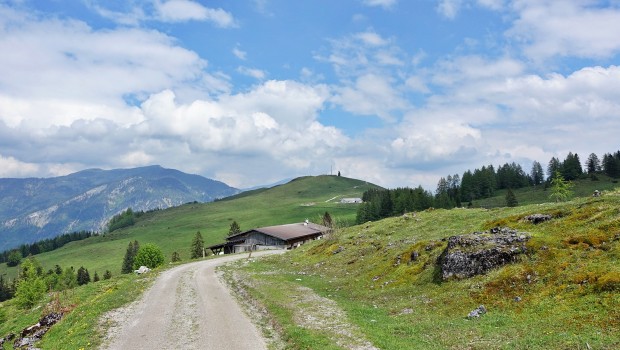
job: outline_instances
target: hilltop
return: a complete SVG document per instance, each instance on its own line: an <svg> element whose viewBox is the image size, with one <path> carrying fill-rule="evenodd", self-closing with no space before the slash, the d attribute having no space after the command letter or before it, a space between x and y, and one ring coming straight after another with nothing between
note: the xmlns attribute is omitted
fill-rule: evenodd
<svg viewBox="0 0 620 350"><path fill-rule="evenodd" d="M135 211L144 211L167 208L189 202L209 202L213 200L238 193L239 190L217 181L158 166L149 166L140 168L111 170L91 169L59 177L48 178L0 179L0 251L23 244L54 237L64 233L83 230L92 231L104 231L106 223L112 216L130 207Z"/></svg>

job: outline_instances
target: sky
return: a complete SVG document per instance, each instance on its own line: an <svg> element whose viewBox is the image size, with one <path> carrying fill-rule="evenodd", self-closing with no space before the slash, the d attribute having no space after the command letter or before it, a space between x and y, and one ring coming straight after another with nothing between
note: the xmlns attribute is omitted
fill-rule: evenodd
<svg viewBox="0 0 620 350"><path fill-rule="evenodd" d="M421 185L433 191L440 177L488 166L516 162L528 173L534 160L546 166L552 156L563 160L569 152L577 153L584 163L590 153L599 155L620 150L620 0L234 0L0 0L0 177L54 177L89 168L116 169L156 164L218 180L240 189L300 176L338 173L390 188Z"/></svg>

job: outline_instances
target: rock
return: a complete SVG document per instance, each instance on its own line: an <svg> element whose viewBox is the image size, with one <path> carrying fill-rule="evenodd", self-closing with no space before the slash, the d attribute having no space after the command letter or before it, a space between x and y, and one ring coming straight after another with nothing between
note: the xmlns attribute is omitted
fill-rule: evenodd
<svg viewBox="0 0 620 350"><path fill-rule="evenodd" d="M401 313L402 314L411 314L413 313L413 309L411 308L406 308L402 310Z"/></svg>
<svg viewBox="0 0 620 350"><path fill-rule="evenodd" d="M333 255L337 254L345 250L344 249L342 246L339 246L333 253Z"/></svg>
<svg viewBox="0 0 620 350"><path fill-rule="evenodd" d="M522 301L522 298L520 296L516 296L515 298L512 299L516 302L518 302Z"/></svg>
<svg viewBox="0 0 620 350"><path fill-rule="evenodd" d="M479 307L473 310L468 314L467 318L470 319L474 318L478 318L482 315L487 313L487 310L484 305L480 305Z"/></svg>
<svg viewBox="0 0 620 350"><path fill-rule="evenodd" d="M49 329L52 326L56 323L62 318L63 314L53 312L47 315L46 315L39 320L39 322L31 326L25 328L21 331L20 335L21 336L14 341L13 346L16 349L28 349L32 350L35 349L33 346L35 342L39 341L46 333ZM15 337L15 334L11 334L5 339L8 341Z"/></svg>
<svg viewBox="0 0 620 350"><path fill-rule="evenodd" d="M420 254L416 251L413 251L410 256L410 260L412 261L416 261L418 259L419 255Z"/></svg>
<svg viewBox="0 0 620 350"><path fill-rule="evenodd" d="M548 221L552 219L552 216L547 214L533 214L525 217L521 220L526 221L535 224L537 224Z"/></svg>
<svg viewBox="0 0 620 350"><path fill-rule="evenodd" d="M453 278L461 279L483 274L492 269L518 260L520 254L526 252L525 242L530 239L530 235L525 233L520 233L515 230L507 228L495 228L487 232L467 234L468 235L453 236L448 239L448 245L437 261L441 268L443 281Z"/></svg>
<svg viewBox="0 0 620 350"><path fill-rule="evenodd" d="M146 273L150 271L150 269L148 267L144 266L140 266L140 268L139 269L134 271L135 273L140 274Z"/></svg>

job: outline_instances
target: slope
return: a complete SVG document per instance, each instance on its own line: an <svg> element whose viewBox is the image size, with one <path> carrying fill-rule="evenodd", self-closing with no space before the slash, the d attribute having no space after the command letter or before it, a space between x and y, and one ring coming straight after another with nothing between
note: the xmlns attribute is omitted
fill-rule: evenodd
<svg viewBox="0 0 620 350"><path fill-rule="evenodd" d="M376 347L384 349L615 349L620 345L620 189L604 192L601 198L584 197L565 203L545 203L514 208L429 210L342 229L327 239L308 244L286 255L236 267L237 283L247 283L242 288L266 307L276 328L283 331L283 337L292 348L310 347L314 344L335 348L338 336L325 327L315 329L304 325L304 315L316 314L313 305L300 303L299 291L310 288L322 298L333 300L347 312L347 316ZM527 253L517 262L468 279L442 281L437 261L447 244L446 237L486 230L497 226L510 227L533 235L527 246ZM524 216L536 213L549 214L554 219L537 225L523 221ZM479 318L467 319L467 314L483 304L489 312Z"/></svg>
<svg viewBox="0 0 620 350"><path fill-rule="evenodd" d="M170 259L172 252L177 251L183 260L188 260L190 244L194 235L200 230L206 245L218 243L224 239L233 220L237 221L243 230L261 226L300 222L306 219L317 221L327 210L341 226L354 222L357 208L354 204L340 204L336 200L325 202L335 197L360 197L365 190L377 186L358 180L335 176L300 177L286 184L255 193L209 203L189 203L177 207L149 212L139 218L134 226L103 235L71 243L57 250L36 256L46 270L52 268L57 264L64 268L70 266L84 266L92 273L97 270L101 276L106 269L118 274L129 241L137 240L141 243L155 243L163 249L166 257ZM0 264L0 274L7 273L10 278L15 276L16 268L7 268L6 264Z"/></svg>

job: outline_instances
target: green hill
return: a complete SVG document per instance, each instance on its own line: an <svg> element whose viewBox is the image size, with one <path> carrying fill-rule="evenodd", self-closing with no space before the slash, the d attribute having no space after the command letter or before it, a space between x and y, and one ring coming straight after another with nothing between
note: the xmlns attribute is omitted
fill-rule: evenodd
<svg viewBox="0 0 620 350"><path fill-rule="evenodd" d="M299 293L312 291L325 301L332 300L345 311L348 318L374 345L384 349L620 349L620 189L604 191L602 197L582 197L569 202L533 204L513 208L430 210L341 229L327 239L313 242L287 254L250 264L238 264L235 274L244 273L240 281L248 281L244 289L268 309L274 327L282 330L284 339L295 348L314 348L312 344L322 344L320 348L333 348L342 334L325 327L317 330L303 325L303 315L317 315L316 307ZM437 262L447 245L447 237L486 230L499 226L508 227L531 234L526 253L515 263L494 269L486 274L460 280L443 280ZM552 215L552 220L537 225L523 220L525 216L537 213ZM467 314L483 304L488 312L477 319L468 319Z"/></svg>
<svg viewBox="0 0 620 350"><path fill-rule="evenodd" d="M354 222L357 205L337 203L340 197L360 197L365 190L377 186L359 180L335 176L298 177L287 184L267 189L256 190L246 194L240 194L231 198L210 203L190 203L169 209L149 212L139 218L133 226L104 235L70 243L57 250L35 256L47 271L57 264L64 268L72 266L76 269L81 266L86 267L92 275L96 271L101 275L106 270L110 270L114 275L119 274L122 260L129 242L136 239L141 243L153 243L159 245L163 250L168 260L175 250L180 254L182 260L188 260L191 241L196 232L200 231L205 240L206 245L216 244L224 239L233 220L237 221L242 230L263 226L299 222L308 219L316 222L326 211L344 226ZM6 264L0 264L0 275L5 274L12 279L16 274L16 268L7 268Z"/></svg>

